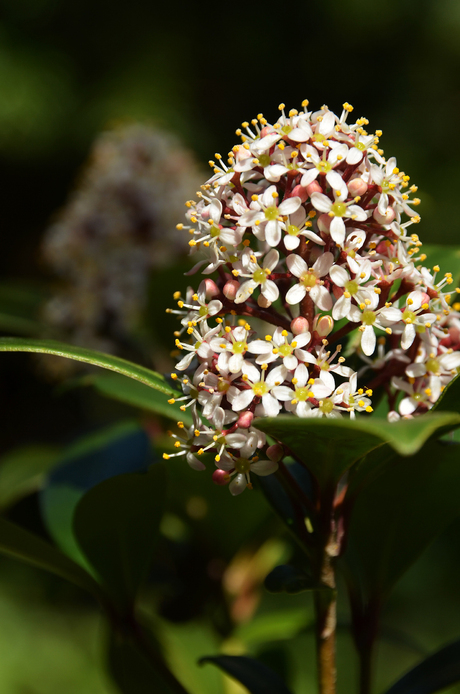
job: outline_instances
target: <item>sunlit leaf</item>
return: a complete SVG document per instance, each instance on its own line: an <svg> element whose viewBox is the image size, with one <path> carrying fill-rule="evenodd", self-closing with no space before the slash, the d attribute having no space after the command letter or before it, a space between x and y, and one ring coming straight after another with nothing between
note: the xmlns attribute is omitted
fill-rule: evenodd
<svg viewBox="0 0 460 694"><path fill-rule="evenodd" d="M289 447L291 453L303 462L321 484L337 482L346 470L368 453L380 446L387 444L402 456L409 456L418 451L429 438L435 434L439 435L460 426L460 414L443 412L394 423L370 417L361 417L354 421L343 419L333 419L301 418L284 415L273 418L256 419L255 426Z"/></svg>
<svg viewBox="0 0 460 694"><path fill-rule="evenodd" d="M104 481L94 487L80 500L74 515L74 532L80 547L112 597L125 605L133 602L151 563L159 532L159 525L163 511L165 496L165 472L161 464L154 464L148 473L120 475Z"/></svg>
<svg viewBox="0 0 460 694"><path fill-rule="evenodd" d="M221 655L219 656L208 656L200 659L200 664L211 663L217 666L246 687L251 694L291 694L290 691L278 675L265 665L252 658L245 656L239 656Z"/></svg>
<svg viewBox="0 0 460 694"><path fill-rule="evenodd" d="M50 340L41 340L5 337L0 339L0 351L9 352L21 352L44 353L83 362L119 373L168 395L174 394L176 392L166 381L163 376L147 368L118 357L93 350Z"/></svg>
<svg viewBox="0 0 460 694"><path fill-rule="evenodd" d="M460 681L460 640L448 645L428 657L403 676L403 677L390 687L385 694L431 694L442 690L451 685Z"/></svg>

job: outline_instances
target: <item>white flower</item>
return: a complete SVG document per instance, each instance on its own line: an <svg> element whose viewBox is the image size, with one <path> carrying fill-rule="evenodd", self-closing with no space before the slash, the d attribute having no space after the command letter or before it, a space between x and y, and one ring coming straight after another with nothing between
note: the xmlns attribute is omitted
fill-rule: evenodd
<svg viewBox="0 0 460 694"><path fill-rule="evenodd" d="M249 324L247 328L240 326L234 328L226 327L224 335L211 340L210 346L215 353L219 354L217 365L218 369L225 373L228 372L235 374L239 373L242 369L244 358L244 354L248 348L247 340L249 333Z"/></svg>
<svg viewBox="0 0 460 694"><path fill-rule="evenodd" d="M285 248L290 251L296 250L300 243L300 237L303 236L319 245L324 246L325 244L321 237L311 230L311 222L307 218L305 208L301 207L290 216L288 222L285 226L286 235L285 235L283 240Z"/></svg>
<svg viewBox="0 0 460 694"><path fill-rule="evenodd" d="M247 387L246 389L240 391L239 395L234 398L232 405L232 409L237 412L246 409L255 398L261 398L263 409L266 416L276 416L281 408L279 400L283 401L289 399L291 395L290 389L281 385L286 378L287 374L287 369L283 366L279 366L271 370L265 380L265 375L268 365L263 364L260 371L253 365L246 360L243 365L243 378Z"/></svg>
<svg viewBox="0 0 460 694"><path fill-rule="evenodd" d="M221 330L219 325L210 330L205 320L200 325L200 333L196 328L192 328L190 334L194 340L193 344L182 343L177 338L175 343L178 348L190 352L186 356L181 359L175 367L177 370L182 371L188 368L195 355L205 360L212 358L214 351L210 344L211 339Z"/></svg>
<svg viewBox="0 0 460 694"><path fill-rule="evenodd" d="M361 322L362 326L358 329L362 332L361 343L361 347L364 354L368 356L372 355L375 349L376 343L376 336L373 328L379 328L390 334L392 332L389 326L393 325L399 322L401 318L401 314L400 310L390 305L380 309L374 310L365 302L359 306L352 305L348 315L348 319L353 322Z"/></svg>
<svg viewBox="0 0 460 694"><path fill-rule="evenodd" d="M288 304L293 305L300 303L308 292L314 303L322 310L327 311L332 308L332 300L331 296L324 286L320 278L327 275L334 261L334 256L329 251L319 256L319 257L310 269L305 262L299 255L293 254L289 255L286 262L289 270L295 277L299 278L299 283L290 288L286 295L286 300Z"/></svg>
<svg viewBox="0 0 460 694"><path fill-rule="evenodd" d="M281 240L281 232L284 227L283 220L283 215L293 214L301 205L301 199L295 196L284 200L279 206L276 204L279 193L274 185L268 187L264 192L262 196L253 196L253 201L251 205L251 209L240 217L238 224L242 227L252 226L255 234L258 239L266 242L273 247L277 246Z"/></svg>
<svg viewBox="0 0 460 694"><path fill-rule="evenodd" d="M378 295L374 293L372 285L364 288L360 286L368 281L371 273L372 267L369 260L365 260L358 268L359 272L352 280L349 273L343 266L334 265L330 268L329 273L331 280L335 285L344 289L342 296L338 299L333 308L332 315L335 321L348 316L351 306L352 297L360 304L369 299L372 307L376 308L379 300Z"/></svg>
<svg viewBox="0 0 460 694"><path fill-rule="evenodd" d="M344 201L348 195L348 191L347 187L337 172L333 171L328 174L329 180L334 175L332 188L334 197L334 202L328 197L321 193L314 192L311 197L311 201L315 209L323 213L327 213L332 219L330 227L330 233L332 238L337 244L342 245L345 239L346 228L343 219L348 218L362 222L367 219L367 213L360 207L351 201L347 203Z"/></svg>
<svg viewBox="0 0 460 694"><path fill-rule="evenodd" d="M347 156L348 148L345 144L334 143L334 146L329 147L329 151L325 147L321 158L316 148L310 145L302 145L300 150L305 159L307 164L311 162L313 166L304 173L301 181L301 185L306 187L315 180L321 174L325 174L327 181L332 188L336 187L338 180L335 175L331 175L333 168L343 160ZM343 181L340 182L340 189L343 185Z"/></svg>
<svg viewBox="0 0 460 694"><path fill-rule="evenodd" d="M258 456L252 457L258 446L258 435L255 431L251 431L248 436L245 444L240 450L239 458L229 453L224 453L219 463L219 468L225 470L229 471L234 478L230 483L229 488L230 493L235 496L243 492L246 487L251 488L250 473L254 473L260 476L266 476L274 473L278 468L278 463L270 460L259 460Z"/></svg>
<svg viewBox="0 0 460 694"><path fill-rule="evenodd" d="M236 264L236 268L233 273L238 276L251 278L242 284L235 297L235 303L244 303L259 285L261 293L268 301L273 302L279 297L279 290L275 282L267 278L275 268L279 261L279 253L274 248L266 255L261 268L256 257L251 249L245 249L240 263Z"/></svg>
<svg viewBox="0 0 460 694"><path fill-rule="evenodd" d="M289 343L288 336L288 332L280 327L277 327L271 340L256 340L248 344L248 350L250 353L257 354L256 363L259 364L269 363L281 358L287 370L292 370L296 368L299 360L305 361L308 353L301 348L305 346L311 341L311 334L307 331L295 336L293 340Z"/></svg>

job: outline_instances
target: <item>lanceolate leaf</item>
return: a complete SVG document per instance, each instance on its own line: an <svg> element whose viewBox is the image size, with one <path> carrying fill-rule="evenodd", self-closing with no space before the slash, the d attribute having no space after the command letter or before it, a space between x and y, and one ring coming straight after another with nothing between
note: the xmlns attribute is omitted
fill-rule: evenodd
<svg viewBox="0 0 460 694"><path fill-rule="evenodd" d="M460 426L460 414L444 413L430 414L410 420L402 420L396 423L390 423L385 420L368 417L361 417L354 421L339 419L298 418L287 415L255 420L255 426L289 447L292 454L303 461L321 485L337 482L346 470L368 453L380 446L387 444L401 455L408 456L416 453L431 436L441 434Z"/></svg>
<svg viewBox="0 0 460 694"><path fill-rule="evenodd" d="M236 656L222 655L205 657L200 659L200 664L211 663L216 665L247 688L251 694L291 694L290 691L278 675L265 665L252 658L245 656Z"/></svg>
<svg viewBox="0 0 460 694"><path fill-rule="evenodd" d="M94 487L80 500L74 515L74 533L83 552L100 577L102 582L113 598L124 605L132 604L151 563L158 536L165 496L165 472L161 464L154 464L148 473L119 475L106 480Z"/></svg>
<svg viewBox="0 0 460 694"><path fill-rule="evenodd" d="M45 541L15 524L0 517L0 553L20 560L33 566L44 569L61 577L92 593L96 598L100 599L102 595L98 585L87 572L59 551Z"/></svg>
<svg viewBox="0 0 460 694"><path fill-rule="evenodd" d="M460 445L440 442L429 442L414 456L406 458L395 455L355 498L347 534L348 542L346 551L339 563L345 571L351 587L364 604L385 596L431 541L460 514L458 495L460 487Z"/></svg>
<svg viewBox="0 0 460 694"><path fill-rule="evenodd" d="M407 673L391 687L385 694L432 694L460 681L460 640L448 645L431 655Z"/></svg>
<svg viewBox="0 0 460 694"><path fill-rule="evenodd" d="M161 375L145 367L133 363L118 357L93 350L75 346L51 340L41 340L5 337L0 339L0 351L11 352L23 352L44 353L83 362L116 372L147 385L167 395L171 395L176 392L165 380Z"/></svg>

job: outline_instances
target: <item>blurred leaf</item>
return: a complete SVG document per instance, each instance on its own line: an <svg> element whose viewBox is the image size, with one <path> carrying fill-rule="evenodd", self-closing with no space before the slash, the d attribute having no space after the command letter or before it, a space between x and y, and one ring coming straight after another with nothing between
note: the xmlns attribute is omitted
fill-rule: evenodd
<svg viewBox="0 0 460 694"><path fill-rule="evenodd" d="M305 551L309 543L309 535L305 523L305 518L308 517L308 509L304 506L295 507L282 483L280 475L278 471L276 474L258 478L257 483L261 488L270 505L280 517L303 549Z"/></svg>
<svg viewBox="0 0 460 694"><path fill-rule="evenodd" d="M80 500L74 515L74 532L78 542L85 555L99 575L103 583L115 599L129 605L134 601L138 590L149 568L159 533L159 525L163 511L165 496L165 470L160 464L154 464L148 473L119 475L106 480L94 487Z"/></svg>
<svg viewBox="0 0 460 694"><path fill-rule="evenodd" d="M288 565L281 565L274 568L266 577L264 583L266 589L272 593L280 593L285 592L289 594L295 594L306 591L323 590L327 588L315 584L312 577L300 569L296 567Z"/></svg>
<svg viewBox="0 0 460 694"><path fill-rule="evenodd" d="M460 640L450 644L431 655L412 669L387 690L386 694L432 694L460 681Z"/></svg>
<svg viewBox="0 0 460 694"><path fill-rule="evenodd" d="M189 410L184 412L180 410L181 403L169 404L167 398L164 393L161 393L143 384L123 376L116 374L102 374L85 377L85 382L90 384L101 394L106 397L117 400L132 406L148 411L179 421L183 421L186 426L190 426L194 422Z"/></svg>
<svg viewBox="0 0 460 694"><path fill-rule="evenodd" d="M62 452L56 465L40 495L40 507L44 521L49 532L58 545L66 554L86 568L90 568L84 557L74 536L72 527L74 511L81 497L90 489L103 480L125 473L145 470L152 461L148 436L137 421L127 421L108 427L102 431L83 437Z"/></svg>
<svg viewBox="0 0 460 694"><path fill-rule="evenodd" d="M280 610L256 615L253 620L245 624L240 625L233 634L234 637L242 641L246 644L259 644L278 640L291 639L302 630L313 624L313 611L310 615L307 610L302 607L302 609L294 608L284 610Z"/></svg>
<svg viewBox="0 0 460 694"><path fill-rule="evenodd" d="M401 420L395 423L373 418L361 417L357 420L333 419L300 418L283 415L273 418L257 419L253 424L259 429L266 432L289 447L290 451L304 463L321 485L336 483L347 469L375 448L387 444L401 455L408 456L418 451L429 438L435 434L440 435L460 426L460 415L453 413L440 413L438 414L427 414L411 420Z"/></svg>
<svg viewBox="0 0 460 694"><path fill-rule="evenodd" d="M439 264L442 275L446 272L451 272L453 277L453 286L457 286L460 278L460 248L456 246L429 244L423 244L423 251L428 256L424 264L427 267Z"/></svg>
<svg viewBox="0 0 460 694"><path fill-rule="evenodd" d="M210 656L201 658L199 664L211 663L216 665L247 688L251 694L291 694L290 691L278 675L265 665L252 658L245 656L236 656L223 655L219 656Z"/></svg>
<svg viewBox="0 0 460 694"><path fill-rule="evenodd" d="M0 507L7 507L27 495L38 489L41 485L47 472L55 465L59 458L59 449L55 447L46 445L30 445L17 448L7 453L0 461Z"/></svg>
<svg viewBox="0 0 460 694"><path fill-rule="evenodd" d="M365 602L374 597L386 595L397 581L433 539L460 514L458 495L460 487L460 445L437 442L427 443L415 456L407 458L395 456L356 497L347 534L348 542L346 551L340 562L345 571L351 590Z"/></svg>
<svg viewBox="0 0 460 694"><path fill-rule="evenodd" d="M441 412L446 411L460 413L460 374L458 374L446 387L439 398L434 405L431 412Z"/></svg>
<svg viewBox="0 0 460 694"><path fill-rule="evenodd" d="M18 316L0 312L0 332L17 333L23 335L33 335L38 333L42 327L39 322Z"/></svg>
<svg viewBox="0 0 460 694"><path fill-rule="evenodd" d="M167 383L163 376L145 367L133 363L118 357L93 350L66 344L52 340L41 340L5 337L0 339L0 351L11 352L22 352L45 353L84 362L122 374L147 385L167 395L171 395L177 392Z"/></svg>
<svg viewBox="0 0 460 694"><path fill-rule="evenodd" d="M118 633L112 633L109 649L109 665L111 673L122 694L152 694L156 692L160 694L187 694L187 692L168 669L158 649L154 644L150 645L150 658L141 650L139 646L127 637L122 638Z"/></svg>
<svg viewBox="0 0 460 694"><path fill-rule="evenodd" d="M40 538L18 526L0 517L0 553L18 559L33 566L44 569L63 578L88 591L100 600L102 595L98 585L87 572L59 551Z"/></svg>

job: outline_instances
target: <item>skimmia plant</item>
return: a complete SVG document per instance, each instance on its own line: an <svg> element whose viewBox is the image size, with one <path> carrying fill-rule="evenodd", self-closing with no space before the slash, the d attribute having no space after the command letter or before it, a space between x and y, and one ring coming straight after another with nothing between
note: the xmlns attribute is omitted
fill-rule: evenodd
<svg viewBox="0 0 460 694"><path fill-rule="evenodd" d="M350 628L359 657L360 694L371 692L375 644L382 606L397 581L436 535L459 515L460 468L456 430L459 426L460 315L458 258L452 253L455 275L431 263L414 228L419 222L417 189L380 146L381 131L369 134L365 117L350 123L351 106L346 102L339 117L325 106L314 112L304 100L301 112L280 106L280 118L271 126L262 114L236 131L240 139L225 159L218 153L210 164L214 172L187 207L186 222L180 224L196 262L189 274L204 276L185 292L174 295L178 326L175 336L176 368L169 378L116 357L51 341L0 338L0 351L44 352L86 362L129 377L92 378L91 383L104 394L178 421L164 456L166 468L185 461L234 495L263 493L299 545L303 563L276 567L264 581L269 592L311 592L314 604L319 694L335 694L336 572L341 571L347 587L351 617ZM86 560L82 567L0 518L0 550L52 570L94 593L113 624L112 670L122 692L134 694L155 689L166 694L187 694L187 683L176 677L135 616L136 596L154 547L164 496L163 467L157 463L147 475L106 480L84 495L75 510L71 530ZM391 687L386 694L427 694L460 680L460 641L427 658ZM264 665L247 656L219 655L204 657L238 680L253 694L291 694L292 690Z"/></svg>

